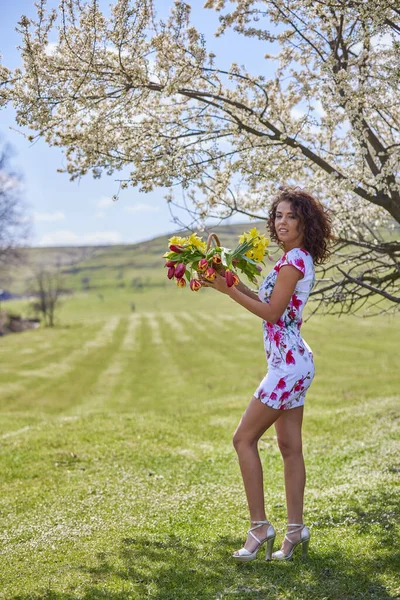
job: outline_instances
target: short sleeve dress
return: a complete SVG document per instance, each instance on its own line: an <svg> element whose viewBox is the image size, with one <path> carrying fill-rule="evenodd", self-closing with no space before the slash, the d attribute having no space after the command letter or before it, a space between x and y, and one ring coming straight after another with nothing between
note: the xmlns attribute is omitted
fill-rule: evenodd
<svg viewBox="0 0 400 600"><path fill-rule="evenodd" d="M315 372L313 354L311 349L302 337L300 332L303 310L316 280L313 259L309 252L301 248L293 248L284 254L276 263L274 267L262 283L258 292L258 296L262 302L269 302L280 268L285 265L292 265L302 272L304 277L298 281L294 292L286 309L276 324L263 321L264 344L268 366L268 372L253 395L270 407L281 410L286 410L303 405L306 393L312 382Z"/></svg>

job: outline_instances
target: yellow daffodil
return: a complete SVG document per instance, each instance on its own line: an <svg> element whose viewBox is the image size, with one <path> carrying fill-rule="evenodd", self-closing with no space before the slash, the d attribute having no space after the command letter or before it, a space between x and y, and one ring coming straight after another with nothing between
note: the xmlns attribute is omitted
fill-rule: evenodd
<svg viewBox="0 0 400 600"><path fill-rule="evenodd" d="M188 242L188 238L178 236L174 236L169 239L169 245L173 244L174 245L182 245Z"/></svg>
<svg viewBox="0 0 400 600"><path fill-rule="evenodd" d="M259 248L254 250L253 259L257 262L259 262L263 260L264 259L264 255L265 253L263 248Z"/></svg>
<svg viewBox="0 0 400 600"><path fill-rule="evenodd" d="M239 237L239 242L242 243L250 241L254 239L254 240L264 238L265 236L260 234L257 229L257 228L253 227L249 232L245 232L240 236Z"/></svg>
<svg viewBox="0 0 400 600"><path fill-rule="evenodd" d="M205 242L195 234L193 233L187 240L188 244L193 246L199 250L201 251L205 251L207 246L206 242Z"/></svg>
<svg viewBox="0 0 400 600"><path fill-rule="evenodd" d="M261 236L260 235L260 234L256 228L252 228L249 233L249 236L252 238Z"/></svg>
<svg viewBox="0 0 400 600"><path fill-rule="evenodd" d="M249 232L244 232L243 235L239 236L239 243L245 243L243 242L251 243L252 247L246 252L246 256L258 262L263 260L269 241L264 234L260 234L256 228L252 228Z"/></svg>

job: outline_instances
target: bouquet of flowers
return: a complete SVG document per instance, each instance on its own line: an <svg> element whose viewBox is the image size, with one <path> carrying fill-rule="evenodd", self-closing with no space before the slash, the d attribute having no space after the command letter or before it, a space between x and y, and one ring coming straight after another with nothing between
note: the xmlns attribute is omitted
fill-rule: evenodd
<svg viewBox="0 0 400 600"><path fill-rule="evenodd" d="M269 240L255 228L239 236L239 245L233 250L222 247L216 234L210 234L207 243L195 234L185 237L173 236L169 241L169 251L162 256L166 259L165 265L168 269L168 279L174 279L179 287L185 287L188 280L191 291L197 291L203 286L199 278L199 273L205 280L214 281L217 272L224 274L228 287L239 284L239 278L235 271L234 267L246 275L251 282L257 283L256 278L262 270L260 263L264 264L265 255L269 258L268 250ZM216 244L213 248L211 244L213 237Z"/></svg>

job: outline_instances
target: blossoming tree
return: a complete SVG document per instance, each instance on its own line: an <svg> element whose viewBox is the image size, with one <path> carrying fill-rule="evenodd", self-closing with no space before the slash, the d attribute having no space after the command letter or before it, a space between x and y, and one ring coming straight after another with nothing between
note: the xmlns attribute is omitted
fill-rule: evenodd
<svg viewBox="0 0 400 600"><path fill-rule="evenodd" d="M258 38L266 60L275 60L276 74L270 79L236 63L225 69L218 66L218 58L207 50L205 39L190 21L190 4L176 0L167 20L158 19L152 0L117 0L106 17L95 0L61 0L59 12L48 10L43 0L38 3L37 19L22 17L19 24L23 68L10 72L3 66L2 102L14 102L18 121L50 144L65 148L67 168L72 180L90 171L96 177L130 167L129 177L120 180L120 187L137 186L145 192L160 186L170 189L167 196L172 205L177 201L171 190L183 189L201 222L211 215L226 217L238 212L251 217L262 217L279 183L305 186L330 206L334 214L337 242L333 261L322 270L313 294L329 311L357 311L367 299L379 311L400 307L400 244L389 230L400 224L400 131L399 108L400 56L400 11L394 0L230 0L207 0L204 9L220 12L219 36L231 27L245 38Z"/></svg>
<svg viewBox="0 0 400 600"><path fill-rule="evenodd" d="M9 277L9 272L15 265L15 263L22 260L20 249L29 239L30 228L29 219L27 216L27 208L21 194L22 184L22 176L11 167L11 159L13 152L12 147L0 139L0 285L5 285Z"/></svg>

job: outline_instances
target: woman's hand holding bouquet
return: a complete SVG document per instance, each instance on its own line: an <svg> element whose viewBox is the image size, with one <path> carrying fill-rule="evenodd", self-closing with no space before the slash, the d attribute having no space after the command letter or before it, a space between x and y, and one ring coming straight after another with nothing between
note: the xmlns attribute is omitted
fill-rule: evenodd
<svg viewBox="0 0 400 600"><path fill-rule="evenodd" d="M267 248L269 244L269 240L254 228L239 237L239 245L233 250L221 247L216 234L210 234L207 244L195 234L185 237L174 236L169 241L169 251L163 255L166 260L165 265L168 269L168 279L174 279L178 287L185 287L188 280L191 291L197 291L202 287L207 287L210 282L217 290L227 293L226 289L241 283L234 267L245 274L251 282L257 283L256 278L262 270L260 263L264 264L264 257L269 255ZM213 237L218 245L211 247L211 241ZM224 278L224 285L219 279Z"/></svg>

